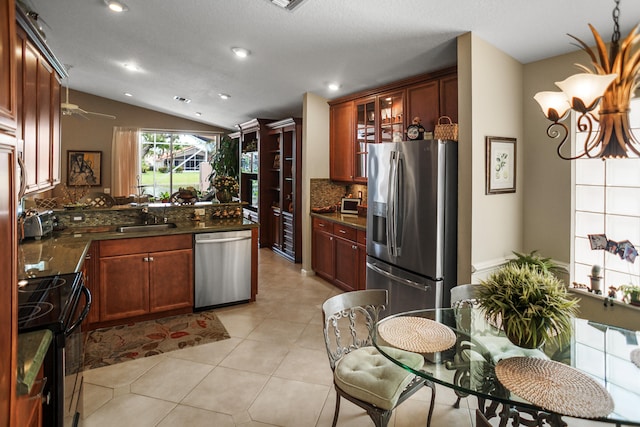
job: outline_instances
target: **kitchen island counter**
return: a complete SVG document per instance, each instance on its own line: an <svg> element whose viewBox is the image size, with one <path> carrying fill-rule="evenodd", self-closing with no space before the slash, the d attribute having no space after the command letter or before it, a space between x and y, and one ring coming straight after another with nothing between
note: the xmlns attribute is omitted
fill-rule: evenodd
<svg viewBox="0 0 640 427"><path fill-rule="evenodd" d="M259 224L243 218L232 218L228 219L213 219L201 221L176 222L176 228L125 233L115 231L118 225L68 228L59 232L54 232L53 236L39 240L25 240L18 246L18 278L22 279L68 273L80 271L89 247L93 241L184 234L206 233L257 228Z"/></svg>

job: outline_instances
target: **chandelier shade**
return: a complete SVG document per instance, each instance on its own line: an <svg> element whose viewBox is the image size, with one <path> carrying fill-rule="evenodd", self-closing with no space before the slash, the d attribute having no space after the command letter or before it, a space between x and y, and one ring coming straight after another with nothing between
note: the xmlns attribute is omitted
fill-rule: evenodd
<svg viewBox="0 0 640 427"><path fill-rule="evenodd" d="M633 28L626 38L621 41L618 21L620 0L615 0L616 6L613 13L614 30L609 49L595 28L588 24L595 41L595 50L576 37L569 35L590 58L592 69L580 64L576 64L583 72L556 83L563 92L540 92L533 97L540 105L546 118L552 122L547 129L547 135L551 138L562 138L556 150L561 159L571 160L584 157L593 158L624 158L632 154L640 157L640 143L632 132L629 120L630 102L640 84L640 24ZM572 109L576 114L576 130L585 133L586 137L581 152L576 148L576 155L566 155L563 148L570 135L569 128L563 123Z"/></svg>

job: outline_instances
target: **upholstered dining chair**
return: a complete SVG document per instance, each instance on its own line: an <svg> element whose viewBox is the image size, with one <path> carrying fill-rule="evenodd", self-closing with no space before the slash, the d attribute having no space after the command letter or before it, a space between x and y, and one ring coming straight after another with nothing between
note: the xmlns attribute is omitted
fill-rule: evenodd
<svg viewBox="0 0 640 427"><path fill-rule="evenodd" d="M376 427L386 427L394 409L426 384L432 389L432 393L427 422L430 426L435 400L435 384L413 374L390 361L373 346L373 339L380 312L386 307L388 295L386 290L362 290L343 293L328 299L323 303L324 337L331 368L333 372L336 395L336 403L332 427L336 427L342 397L364 409L372 419ZM387 348L393 357L415 370L420 370L425 362L422 355L393 348Z"/></svg>

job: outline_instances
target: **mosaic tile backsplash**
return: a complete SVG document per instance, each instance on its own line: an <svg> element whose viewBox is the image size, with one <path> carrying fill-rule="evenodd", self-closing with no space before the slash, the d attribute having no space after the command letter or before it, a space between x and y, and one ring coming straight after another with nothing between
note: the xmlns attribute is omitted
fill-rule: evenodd
<svg viewBox="0 0 640 427"><path fill-rule="evenodd" d="M341 184L333 182L328 179L310 179L310 207L321 207L339 205L342 198L351 195L351 197L358 198L360 192L362 195L362 204L366 204L367 196L367 185L347 184Z"/></svg>

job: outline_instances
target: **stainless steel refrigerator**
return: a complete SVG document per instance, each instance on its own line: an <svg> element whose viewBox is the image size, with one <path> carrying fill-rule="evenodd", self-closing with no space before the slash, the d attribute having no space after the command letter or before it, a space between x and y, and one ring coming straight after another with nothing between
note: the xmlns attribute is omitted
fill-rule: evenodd
<svg viewBox="0 0 640 427"><path fill-rule="evenodd" d="M384 316L403 311L429 308L448 307L450 303L450 289L456 285L457 257L457 142L441 140L425 140L394 143L368 144L367 266L366 281L368 289L387 289L389 293L389 303Z"/></svg>

